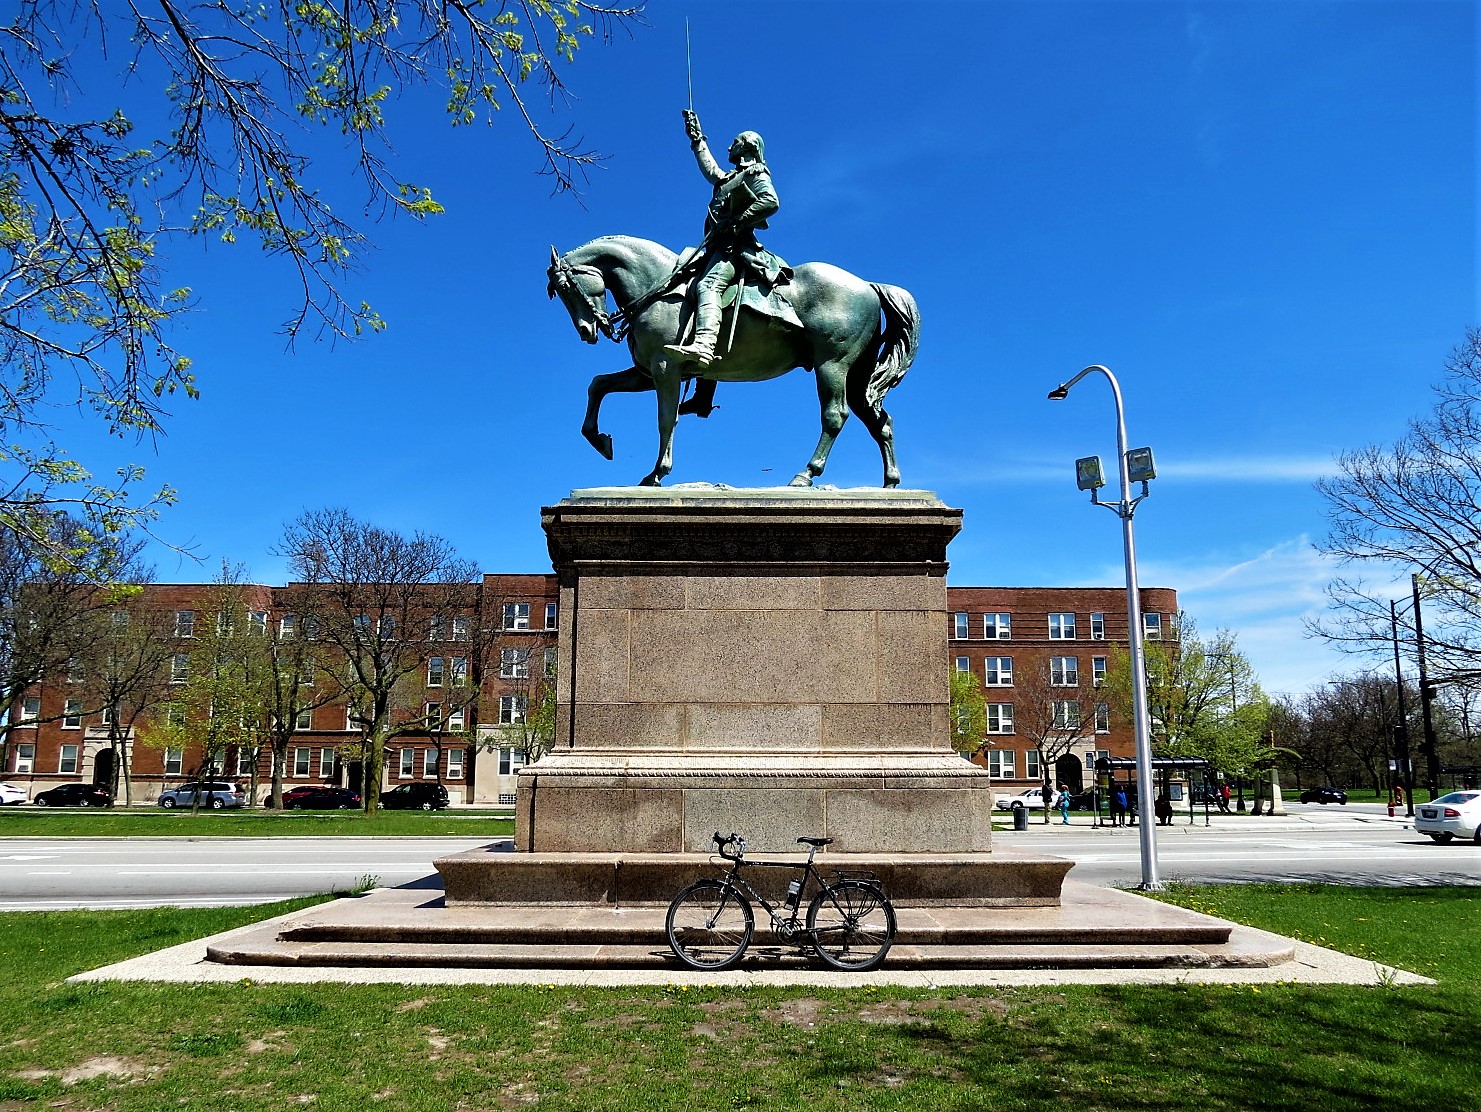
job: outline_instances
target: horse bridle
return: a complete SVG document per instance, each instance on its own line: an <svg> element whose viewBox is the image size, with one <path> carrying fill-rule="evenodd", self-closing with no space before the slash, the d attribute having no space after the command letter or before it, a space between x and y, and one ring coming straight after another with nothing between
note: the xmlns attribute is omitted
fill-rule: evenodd
<svg viewBox="0 0 1481 1112"><path fill-rule="evenodd" d="M582 274L602 278L602 272L596 267L585 265L573 266L563 255L556 258L551 267L552 274L548 288L548 295L553 299L558 293L569 312L571 307L570 294L579 295L600 333L614 341L621 340L605 307L605 298L599 300L583 288L576 278Z"/></svg>

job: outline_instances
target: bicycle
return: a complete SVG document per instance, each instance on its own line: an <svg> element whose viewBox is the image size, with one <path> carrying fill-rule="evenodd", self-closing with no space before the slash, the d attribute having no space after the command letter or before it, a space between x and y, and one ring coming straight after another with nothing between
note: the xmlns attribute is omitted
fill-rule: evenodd
<svg viewBox="0 0 1481 1112"><path fill-rule="evenodd" d="M766 910L773 930L783 940L800 939L799 945L809 945L824 963L840 970L865 971L878 967L892 945L896 931L894 908L873 876L840 872L832 880L821 875L814 863L815 852L834 841L829 838L799 837L796 842L809 846L806 862L744 860L746 842L735 833L723 838L717 831L712 837L721 857L732 863L729 873L721 879L705 878L688 885L671 902L665 922L669 946L681 962L695 969L718 970L730 968L740 962L753 937L755 922L752 900ZM785 868L803 872L803 876L790 882L783 902L773 906L741 873L744 868ZM801 897L810 880L819 888L807 906L805 918L800 918Z"/></svg>

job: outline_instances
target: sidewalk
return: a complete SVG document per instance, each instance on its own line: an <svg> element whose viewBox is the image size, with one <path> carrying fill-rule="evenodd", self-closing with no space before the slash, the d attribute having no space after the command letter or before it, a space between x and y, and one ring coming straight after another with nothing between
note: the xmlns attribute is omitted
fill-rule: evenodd
<svg viewBox="0 0 1481 1112"><path fill-rule="evenodd" d="M1354 824L1379 824L1400 829L1412 829L1414 820L1400 810L1391 818L1385 813L1335 809L1318 812L1289 813L1273 816L1210 811L1206 821L1202 812L1196 812L1191 822L1186 812L1175 815L1171 826L1153 826L1158 833L1267 834L1284 830L1304 830L1350 826ZM1040 812L1030 814L1027 831L1017 832L1012 829L1011 816L994 815L994 837L1023 837L1101 832L1108 834L1138 833L1138 825L1113 826L1105 818L1098 826L1088 812L1071 812L1067 826L1056 811L1046 826Z"/></svg>

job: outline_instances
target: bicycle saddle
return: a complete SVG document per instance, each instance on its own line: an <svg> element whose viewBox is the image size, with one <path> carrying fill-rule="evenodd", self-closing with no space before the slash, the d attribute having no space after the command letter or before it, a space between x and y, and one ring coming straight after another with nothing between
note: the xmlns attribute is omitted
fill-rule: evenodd
<svg viewBox="0 0 1481 1112"><path fill-rule="evenodd" d="M805 844L817 847L825 846L832 843L834 839L830 838L804 837L797 838L798 844Z"/></svg>

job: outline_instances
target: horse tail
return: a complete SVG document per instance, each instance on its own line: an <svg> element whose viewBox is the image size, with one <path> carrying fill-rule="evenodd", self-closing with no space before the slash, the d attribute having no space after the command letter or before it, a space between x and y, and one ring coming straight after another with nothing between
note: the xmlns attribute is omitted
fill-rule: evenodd
<svg viewBox="0 0 1481 1112"><path fill-rule="evenodd" d="M909 292L899 287L884 284L870 283L879 300L884 318L879 354L866 388L866 398L870 407L877 410L885 394L902 380L916 357L919 342L920 318L916 302Z"/></svg>

